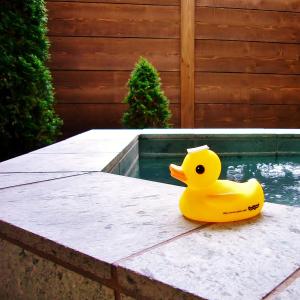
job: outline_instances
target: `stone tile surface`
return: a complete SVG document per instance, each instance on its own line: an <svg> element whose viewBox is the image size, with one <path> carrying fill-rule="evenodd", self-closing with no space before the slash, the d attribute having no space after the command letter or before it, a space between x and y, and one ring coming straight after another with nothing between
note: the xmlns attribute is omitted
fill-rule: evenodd
<svg viewBox="0 0 300 300"><path fill-rule="evenodd" d="M92 130L29 153L0 163L0 173L17 172L51 172L106 171L112 170L122 157L138 139L139 130Z"/></svg>
<svg viewBox="0 0 300 300"><path fill-rule="evenodd" d="M0 189L10 187L38 182L45 181L58 178L72 176L80 174L83 174L83 172L69 172L65 173L61 172L63 173L0 173Z"/></svg>
<svg viewBox="0 0 300 300"><path fill-rule="evenodd" d="M300 237L299 209L267 204L263 216L254 220L227 224L210 225L199 229L203 224L192 223L182 218L178 210L178 200L183 188L168 185L97 172L66 178L62 178L0 190L0 232L5 236L19 241L47 254L75 267L110 281L111 274L110 263L118 265L119 280L125 291L135 298L148 297L152 299L198 299L202 297L209 299L260 299L300 266ZM160 139L165 138L167 133L171 141L175 137L182 142L183 133L194 137L200 134L204 139L211 138L216 134L222 139L227 136L237 136L259 134L267 136L271 134L286 134L292 137L300 135L300 130L224 129L183 129L155 130L92 130L61 142L2 163L0 165L0 189L1 179L5 178L3 186L20 182L24 184L47 177L49 172L54 176L86 171L118 171L128 168L127 164L120 164L120 159L137 140L140 133ZM100 299L110 299L111 290L97 286L95 290L99 291ZM298 295L298 281L280 295ZM25 269L26 276L20 277L18 284L32 275L30 262ZM56 268L51 273L54 279L53 286L57 284ZM177 143L174 149L180 152L184 144ZM258 139L255 146L259 151L263 144ZM168 152L174 146L160 144ZM31 172L46 172L36 178ZM246 150L250 147L245 143L238 150ZM29 172L21 178L17 172ZM69 286L57 285L69 291ZM278 143L279 150L284 147L283 143ZM292 144L294 139L286 139ZM24 272L20 266L20 273Z"/></svg>
<svg viewBox="0 0 300 300"><path fill-rule="evenodd" d="M32 153L20 156L10 160L5 161L0 164L0 173L19 172L69 172L92 171L100 171L104 169L110 165L113 166L114 162L117 162L117 157L118 153L112 153L91 153L69 154L50 153L40 154Z"/></svg>
<svg viewBox="0 0 300 300"><path fill-rule="evenodd" d="M174 186L104 173L92 173L69 178L64 178L0 191L0 220L57 243L61 245L102 261L110 263L200 226L200 223L192 223L184 219L180 214L178 208L178 200L183 188ZM18 238L22 238L21 234Z"/></svg>
<svg viewBox="0 0 300 300"><path fill-rule="evenodd" d="M149 273L143 276L131 270L125 269L119 269L118 273L119 281L121 280L122 287L127 286L127 292L130 291L130 294L134 296L135 299L161 300L208 300L207 298L203 298L196 295L190 294L187 290L183 290L179 287L171 286L163 282L160 282L154 279ZM185 271L180 269L176 274L173 274L174 277L179 275ZM155 264L158 262L154 261L151 263ZM188 285L189 283L188 279L186 285ZM170 273L174 270L170 269Z"/></svg>
<svg viewBox="0 0 300 300"><path fill-rule="evenodd" d="M70 154L79 153L107 153L111 152L118 153L127 147L129 143L134 141L138 139L139 130L90 130L90 131L80 134L60 142L40 149L33 152L34 153L66 153Z"/></svg>
<svg viewBox="0 0 300 300"><path fill-rule="evenodd" d="M24 300L41 299L72 299L76 300L89 299L97 299L114 300L114 291L110 288L100 284L50 261L45 259L4 240L0 238L0 249L1 253L0 258L0 299L20 299Z"/></svg>
<svg viewBox="0 0 300 300"><path fill-rule="evenodd" d="M64 265L68 265L72 269L80 270L82 272L91 274L95 277L107 280L111 280L111 264L99 260L95 260L95 258L82 253L78 253L73 249L64 245L62 245L57 242L35 234L33 232L27 231L19 227L16 227L10 224L0 220L0 236L14 243L20 243L31 251L38 253L43 256L52 261L54 261Z"/></svg>
<svg viewBox="0 0 300 300"><path fill-rule="evenodd" d="M151 297L155 300L158 295L162 299L167 299L171 289L161 287L161 283L177 288L206 299L260 299L273 289L297 269L300 264L300 217L300 209L285 206L266 203L262 216L252 220L223 224L214 224L177 239L140 255L121 262L119 270L119 281L124 288L133 291L139 291L139 295L143 297ZM142 273L143 277L137 275Z"/></svg>
<svg viewBox="0 0 300 300"><path fill-rule="evenodd" d="M126 295L122 293L120 295L120 299L123 300L136 300L136 299L130 296Z"/></svg>
<svg viewBox="0 0 300 300"><path fill-rule="evenodd" d="M274 297L273 299L276 300L299 300L300 298L300 278L298 277L295 281L290 284L286 289L279 294Z"/></svg>

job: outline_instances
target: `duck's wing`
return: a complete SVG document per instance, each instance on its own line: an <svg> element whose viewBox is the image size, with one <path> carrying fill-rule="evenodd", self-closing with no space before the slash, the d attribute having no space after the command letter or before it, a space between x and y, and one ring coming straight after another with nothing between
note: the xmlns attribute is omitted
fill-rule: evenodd
<svg viewBox="0 0 300 300"><path fill-rule="evenodd" d="M216 183L208 193L208 197L218 199L222 197L225 198L232 197L236 197L238 198L244 195L246 186L242 183L233 182L228 180L218 180Z"/></svg>
<svg viewBox="0 0 300 300"><path fill-rule="evenodd" d="M208 197L213 198L232 196L237 197L243 195L243 193L237 192L225 192L221 193L223 192L220 193L208 194Z"/></svg>

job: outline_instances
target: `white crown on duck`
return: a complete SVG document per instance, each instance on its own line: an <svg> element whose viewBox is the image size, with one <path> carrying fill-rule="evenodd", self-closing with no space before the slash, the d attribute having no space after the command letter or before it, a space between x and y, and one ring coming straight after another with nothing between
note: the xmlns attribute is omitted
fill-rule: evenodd
<svg viewBox="0 0 300 300"><path fill-rule="evenodd" d="M209 148L209 146L207 145L202 145L204 146L194 147L196 148L191 148L187 149L188 154L189 153L193 153L200 152L204 150L208 150Z"/></svg>

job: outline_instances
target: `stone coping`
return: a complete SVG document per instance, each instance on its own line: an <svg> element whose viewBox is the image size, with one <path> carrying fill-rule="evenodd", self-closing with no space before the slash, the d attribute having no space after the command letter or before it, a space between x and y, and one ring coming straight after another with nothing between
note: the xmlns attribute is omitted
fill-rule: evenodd
<svg viewBox="0 0 300 300"><path fill-rule="evenodd" d="M115 167L130 149L135 149L139 135L169 135L198 134L274 135L300 136L300 130L246 130L242 129L230 130L220 129L208 130L92 130L61 142L4 162L0 163L0 237L29 250L34 253L114 289L116 298L128 297L151 299L258 299L274 297L288 297L298 300L300 271L300 208L266 203L262 215L257 218L246 221L223 224L211 224L191 222L183 218L178 211L178 200L184 188L175 186L105 173Z"/></svg>

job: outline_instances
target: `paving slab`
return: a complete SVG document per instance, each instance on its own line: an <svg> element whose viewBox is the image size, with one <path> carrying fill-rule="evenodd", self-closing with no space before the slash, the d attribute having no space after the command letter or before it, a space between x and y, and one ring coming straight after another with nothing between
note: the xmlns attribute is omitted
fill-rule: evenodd
<svg viewBox="0 0 300 300"><path fill-rule="evenodd" d="M266 203L262 215L254 219L226 224L214 224L165 244L140 255L120 262L118 271L119 281L122 287L132 292L138 291L140 297L149 297L163 299L169 298L170 292L170 287L176 288L205 299L261 299L283 281L300 266L300 216L300 209L286 206Z"/></svg>
<svg viewBox="0 0 300 300"><path fill-rule="evenodd" d="M42 251L52 252L53 243L47 244L46 251L43 243L51 241L63 247L55 250L56 254L62 256L59 252L71 249L75 257L83 254L106 264L122 259L164 241L199 227L202 223L192 223L184 219L178 211L178 200L183 188L174 186L104 173L92 173L77 176L0 190L0 232L23 243L34 245ZM24 236L24 230L29 234ZM36 238L41 236L43 240Z"/></svg>
<svg viewBox="0 0 300 300"><path fill-rule="evenodd" d="M0 163L0 173L17 172L69 172L92 171L109 171L114 168L134 143L138 143L138 136L139 130L91 130L57 143L26 154Z"/></svg>
<svg viewBox="0 0 300 300"><path fill-rule="evenodd" d="M92 279L101 282L106 286L118 290L121 299L139 299L147 297L151 299L193 300L198 299L261 299L287 278L300 267L300 223L300 210L290 207L267 204L261 217L247 221L225 224L215 224L193 223L183 218L178 211L178 200L183 188L164 184L98 172L111 170L124 173L131 167L129 162L138 155L138 134L164 139L168 135L182 138L183 134L208 136L217 135L254 135L284 134L299 136L300 130L224 129L176 129L166 130L153 129L147 130L92 130L58 143L1 163L0 168L0 236L11 243L27 249L33 253ZM296 280L277 297L298 297L300 283ZM124 155L131 159L121 159ZM115 283L117 275L119 284Z"/></svg>
<svg viewBox="0 0 300 300"><path fill-rule="evenodd" d="M85 174L82 172L68 172L64 173L64 172L60 173L54 172L56 173L0 173L0 189L22 185L29 184L37 182L46 181L50 180L64 177L75 176L81 174Z"/></svg>
<svg viewBox="0 0 300 300"><path fill-rule="evenodd" d="M273 300L299 300L300 298L300 277L299 277L293 282L285 289L280 293L273 298Z"/></svg>
<svg viewBox="0 0 300 300"><path fill-rule="evenodd" d="M63 172L100 171L111 166L111 167L119 161L118 153L85 153L71 154L49 153L41 154L31 153L24 155L5 161L0 164L0 173L19 172Z"/></svg>
<svg viewBox="0 0 300 300"><path fill-rule="evenodd" d="M96 154L105 153L118 153L125 149L131 143L138 140L138 130L91 130L87 132L70 138L65 140L46 147L40 149L33 152L34 153L70 153L68 154L77 153L98 153Z"/></svg>

